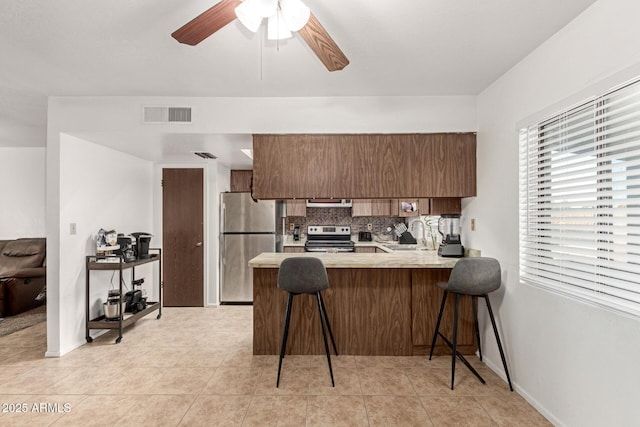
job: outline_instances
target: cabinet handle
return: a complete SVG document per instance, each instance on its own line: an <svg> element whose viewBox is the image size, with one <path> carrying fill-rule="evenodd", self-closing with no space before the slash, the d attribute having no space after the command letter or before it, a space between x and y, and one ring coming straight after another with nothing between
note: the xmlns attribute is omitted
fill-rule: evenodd
<svg viewBox="0 0 640 427"><path fill-rule="evenodd" d="M201 247L203 244L203 242L198 242L194 245L197 247Z"/></svg>

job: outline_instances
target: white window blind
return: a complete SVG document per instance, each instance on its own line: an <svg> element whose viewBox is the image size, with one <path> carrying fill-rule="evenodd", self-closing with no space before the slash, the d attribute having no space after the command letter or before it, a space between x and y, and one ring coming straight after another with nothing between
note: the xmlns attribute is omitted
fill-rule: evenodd
<svg viewBox="0 0 640 427"><path fill-rule="evenodd" d="M550 288L609 307L640 315L640 81L635 81L552 118L520 130L520 278L526 282Z"/></svg>

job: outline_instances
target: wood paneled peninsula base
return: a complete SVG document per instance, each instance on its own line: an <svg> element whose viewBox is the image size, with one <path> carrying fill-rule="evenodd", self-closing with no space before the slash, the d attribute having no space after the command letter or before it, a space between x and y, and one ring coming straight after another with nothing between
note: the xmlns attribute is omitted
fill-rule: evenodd
<svg viewBox="0 0 640 427"><path fill-rule="evenodd" d="M278 355L287 294L277 287L278 266L283 259L293 256L314 256L322 259L328 273L330 288L322 292L339 354L346 355L426 355L429 351L443 292L435 283L447 280L457 259L438 257L434 250L396 253L301 254L281 253L263 253L248 262L253 269L253 353L257 355ZM286 354L325 354L316 303L310 295L300 295L294 302ZM466 298L461 301L458 337L458 349L463 354L473 354L477 348L474 331L471 298ZM452 294L448 299L440 331L451 337L454 299ZM451 354L440 338L436 345L435 354Z"/></svg>

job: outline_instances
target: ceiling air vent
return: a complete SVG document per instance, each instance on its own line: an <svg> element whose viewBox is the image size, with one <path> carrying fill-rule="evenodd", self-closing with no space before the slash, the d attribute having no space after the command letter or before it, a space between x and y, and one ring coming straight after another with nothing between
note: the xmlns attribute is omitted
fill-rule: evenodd
<svg viewBox="0 0 640 427"><path fill-rule="evenodd" d="M208 152L194 152L195 155L201 158L206 159L216 159L218 158L214 155Z"/></svg>
<svg viewBox="0 0 640 427"><path fill-rule="evenodd" d="M191 107L167 107L145 106L143 109L143 123L191 123L191 115L192 111Z"/></svg>

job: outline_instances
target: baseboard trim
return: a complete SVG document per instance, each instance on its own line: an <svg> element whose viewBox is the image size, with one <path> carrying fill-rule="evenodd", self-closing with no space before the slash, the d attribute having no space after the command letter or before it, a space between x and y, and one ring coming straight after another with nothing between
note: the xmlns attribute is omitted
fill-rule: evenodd
<svg viewBox="0 0 640 427"><path fill-rule="evenodd" d="M516 383L512 377L512 384L514 391L521 395L524 399L547 419L551 423L555 426L565 426L559 420L532 396L525 390ZM503 380L508 388L508 384L506 376L503 371L503 367L501 361L498 365L484 355L483 362ZM513 372L511 372L512 376Z"/></svg>

